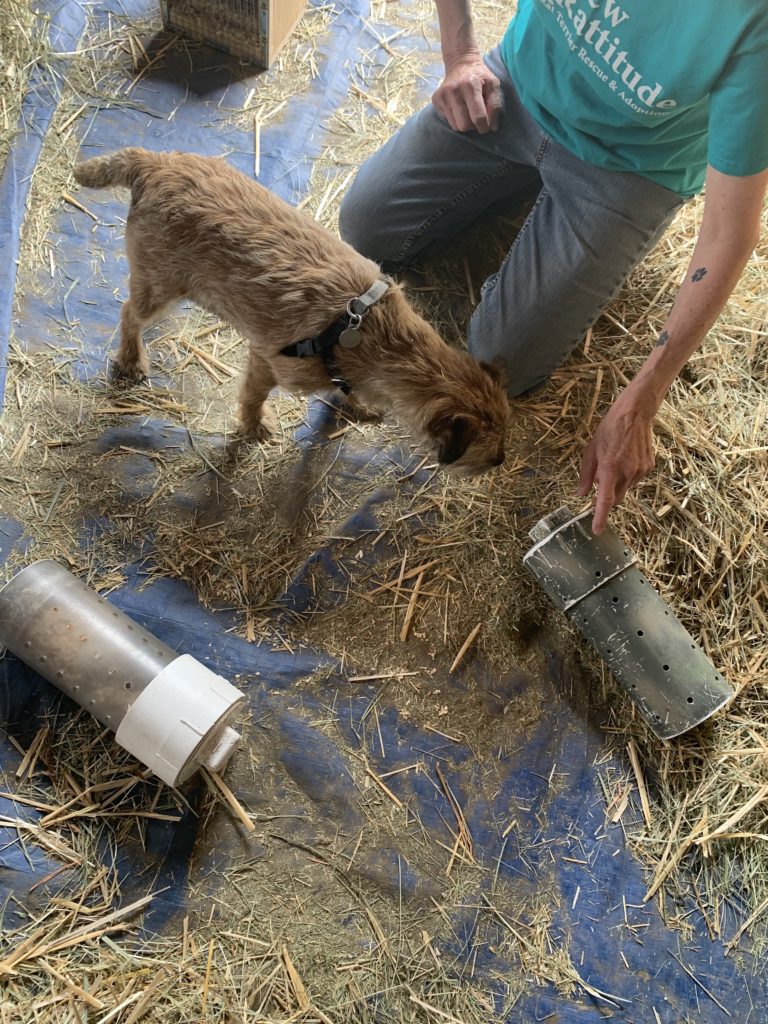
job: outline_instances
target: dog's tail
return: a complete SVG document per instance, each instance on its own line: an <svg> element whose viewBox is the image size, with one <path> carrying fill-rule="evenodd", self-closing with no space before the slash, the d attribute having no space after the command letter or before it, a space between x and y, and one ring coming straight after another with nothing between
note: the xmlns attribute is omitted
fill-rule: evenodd
<svg viewBox="0 0 768 1024"><path fill-rule="evenodd" d="M141 148L133 147L122 149L106 156L94 158L77 164L74 168L74 177L79 184L87 187L98 188L113 186L122 186L131 188L151 170L157 166L158 158L155 154Z"/></svg>

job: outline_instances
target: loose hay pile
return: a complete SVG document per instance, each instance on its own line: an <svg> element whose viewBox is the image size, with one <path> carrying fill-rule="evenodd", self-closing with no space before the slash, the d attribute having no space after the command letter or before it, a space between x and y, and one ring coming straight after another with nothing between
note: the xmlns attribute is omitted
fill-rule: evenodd
<svg viewBox="0 0 768 1024"><path fill-rule="evenodd" d="M605 410L651 349L695 240L702 202L692 202L544 394L518 404L504 469L478 481L454 482L422 468L393 429L344 423L321 436L309 455L292 438L308 413L303 401L280 399L282 436L236 463L223 460L223 441L231 422L241 346L229 328L194 311L167 324L150 348L155 365L167 367L172 384L118 394L71 381L64 352L12 353L4 423L0 510L21 520L34 546L8 560L6 574L32 557L61 556L103 592L120 585L124 563L143 556L148 579L168 575L189 581L203 604L236 612L239 635L289 649L312 645L338 659L351 675L377 676L381 696L440 735L459 734L479 751L493 727L471 688L460 704L447 703L431 679L457 659L479 658L500 671L537 662L536 636L559 634L616 710L605 729L611 747L634 754L602 765L608 816L622 815L641 793L647 813L626 828L671 923L686 927L679 905L692 891L711 935L735 941L727 911L734 905L758 955L766 947L768 898L768 523L768 362L765 315L768 245L761 242L726 313L670 393L657 422L658 473L635 490L614 519L651 578L740 693L728 711L703 730L659 747L589 652L551 609L520 566L529 527L544 513L573 500L580 452ZM456 821L454 850L418 843L418 823L402 816L386 783L348 753L369 823L359 850L332 834L327 845L298 849L277 838L281 808L247 809L281 873L277 884L247 846L222 877L201 881L179 937L156 939L120 934L152 897L151 874L140 891L120 894L114 854L121 844L140 842L146 816L179 817L179 797L148 780L89 722L66 714L44 727L20 763L19 778L4 784L46 815L35 829L19 825L20 837L55 853L65 864L0 944L12 1003L52 1021L80 1006L121 1021L240 1020L303 1012L305 1020L489 1019L488 991L440 949L451 945L451 917L483 863ZM330 226L354 169L415 107L426 55L410 43L433 8L372 4L369 52L360 54L349 99L328 127L328 142L303 205ZM135 81L178 42L168 38L148 58L144 46L154 26L114 21L102 38L84 38L34 181L22 266L57 268L47 229L64 201L86 222L93 213L73 192L69 173L92 102L130 103ZM432 265L413 293L444 335L458 344L483 277L504 257L505 239L485 228ZM510 944L523 969L504 995L512 1003L527 975L568 989L581 981L562 938L548 927L556 901L543 877L540 898L511 923L498 908L484 907L486 938ZM276 72L257 84L231 118L254 131L254 164L258 168L261 130L317 72L315 42L334 20L331 5L311 11ZM450 877L448 888L412 916L392 894L373 892L348 869L387 833L413 844L424 875ZM332 581L313 568L316 601L308 613L273 618L272 603L321 545L332 547L340 572ZM102 429L155 417L178 427L178 446L157 451L121 445L100 449ZM377 532L349 535L345 522L378 487ZM502 5L478 3L486 43L498 35L508 13ZM213 790L202 806L207 829L234 829ZM338 694L313 677L295 698L326 696L331 726ZM380 448L376 481L355 474L356 460ZM227 777L234 789L256 769L243 752ZM340 914L352 914L359 946L338 935ZM110 524L83 543L86 519L102 517ZM301 463L304 494L298 514L289 510ZM539 714L533 693L518 726ZM80 330L74 321L65 340L77 349ZM272 930L259 915L269 906Z"/></svg>
<svg viewBox="0 0 768 1024"><path fill-rule="evenodd" d="M0 25L0 174L4 168L9 148L16 133L22 100L27 90L30 74L35 65L44 63L47 56L47 19L33 12L27 0L5 0Z"/></svg>

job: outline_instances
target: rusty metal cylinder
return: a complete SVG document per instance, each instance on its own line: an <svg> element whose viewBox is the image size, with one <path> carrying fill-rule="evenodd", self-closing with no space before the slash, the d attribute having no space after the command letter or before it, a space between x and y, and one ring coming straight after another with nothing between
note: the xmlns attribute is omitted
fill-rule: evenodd
<svg viewBox="0 0 768 1024"><path fill-rule="evenodd" d="M636 556L610 527L597 537L590 531L591 510L576 516L565 506L543 519L529 532L535 544L524 557L524 563L559 609L565 612L580 632L593 645L653 731L662 739L671 739L699 725L725 706L734 697L733 689L638 568Z"/></svg>
<svg viewBox="0 0 768 1024"><path fill-rule="evenodd" d="M158 674L177 657L175 652L53 560L43 560L23 569L0 591L0 642L36 671L93 714L104 725L115 731L135 699Z"/></svg>

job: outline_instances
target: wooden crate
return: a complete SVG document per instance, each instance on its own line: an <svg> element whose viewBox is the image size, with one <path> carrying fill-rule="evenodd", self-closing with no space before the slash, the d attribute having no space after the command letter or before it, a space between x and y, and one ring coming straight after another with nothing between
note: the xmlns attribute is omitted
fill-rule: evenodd
<svg viewBox="0 0 768 1024"><path fill-rule="evenodd" d="M160 0L163 22L167 29L263 67L268 68L306 9L306 0Z"/></svg>

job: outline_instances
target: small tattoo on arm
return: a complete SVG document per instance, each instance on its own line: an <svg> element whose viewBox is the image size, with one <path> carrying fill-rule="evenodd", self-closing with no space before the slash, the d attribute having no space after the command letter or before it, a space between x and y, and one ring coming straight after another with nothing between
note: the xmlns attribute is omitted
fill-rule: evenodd
<svg viewBox="0 0 768 1024"><path fill-rule="evenodd" d="M667 330L663 330L659 336L656 342L655 347L663 347L669 339L669 333Z"/></svg>
<svg viewBox="0 0 768 1024"><path fill-rule="evenodd" d="M697 283L705 277L708 272L707 267L699 267L693 274L691 279L693 283Z"/></svg>

